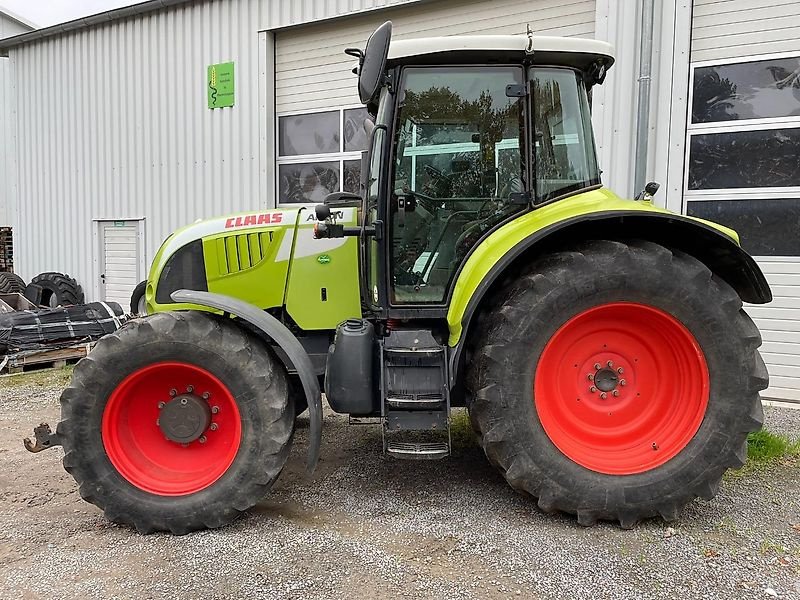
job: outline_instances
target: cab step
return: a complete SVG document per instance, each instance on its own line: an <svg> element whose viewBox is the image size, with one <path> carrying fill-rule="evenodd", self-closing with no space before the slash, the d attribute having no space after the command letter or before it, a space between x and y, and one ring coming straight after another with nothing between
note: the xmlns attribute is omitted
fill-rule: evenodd
<svg viewBox="0 0 800 600"><path fill-rule="evenodd" d="M443 458L450 455L449 411L450 407L448 381L448 348L436 341L430 330L398 329L390 332L381 342L381 383L384 451L387 455L402 459L429 460Z"/></svg>
<svg viewBox="0 0 800 600"><path fill-rule="evenodd" d="M449 444L446 442L407 442L389 441L386 446L386 454L395 458L407 460L437 460L449 456L450 452Z"/></svg>

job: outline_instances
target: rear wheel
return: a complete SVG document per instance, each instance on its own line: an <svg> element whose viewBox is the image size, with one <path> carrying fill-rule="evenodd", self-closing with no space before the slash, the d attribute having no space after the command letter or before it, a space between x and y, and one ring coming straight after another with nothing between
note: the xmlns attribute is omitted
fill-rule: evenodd
<svg viewBox="0 0 800 600"><path fill-rule="evenodd" d="M77 364L70 386L62 393L62 422L58 425L65 451L64 464L79 484L82 497L103 509L110 520L133 525L141 532L164 530L183 535L193 530L223 526L264 497L286 462L293 432L294 413L284 372L259 339L230 322L199 312L163 313L129 323L116 332L102 339L88 357Z"/></svg>
<svg viewBox="0 0 800 600"><path fill-rule="evenodd" d="M537 497L539 506L546 511L560 510L576 514L583 525L601 519L618 520L625 528L650 515L673 520L685 504L697 496L711 499L726 468L741 466L746 458L746 435L760 427L763 417L758 391L767 386L766 370L758 352L760 333L743 310L738 295L697 260L650 242L588 242L576 251L545 255L502 294L493 312L484 316L469 383L471 394L470 414L490 461L502 471L512 487Z"/></svg>

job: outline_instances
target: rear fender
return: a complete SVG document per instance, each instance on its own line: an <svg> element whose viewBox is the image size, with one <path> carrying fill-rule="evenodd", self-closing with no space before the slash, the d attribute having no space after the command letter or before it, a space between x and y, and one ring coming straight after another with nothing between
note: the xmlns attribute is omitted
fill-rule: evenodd
<svg viewBox="0 0 800 600"><path fill-rule="evenodd" d="M180 303L210 308L239 317L257 328L281 348L290 362L286 367L295 369L301 380L306 397L310 416L309 451L307 462L307 471L312 472L319 461L321 442L322 415L321 394L315 369L307 352L290 330L273 316L251 304L228 296L206 292L187 290L179 290L171 294L172 299Z"/></svg>
<svg viewBox="0 0 800 600"><path fill-rule="evenodd" d="M484 302L511 276L544 252L571 247L583 240L598 239L623 240L630 239L645 239L694 256L735 289L743 301L758 304L771 302L772 296L768 283L755 261L739 246L738 237L734 231L713 223L672 213L643 203L619 200L598 203L599 210L563 215L554 214L548 219L546 214L535 214L550 207L542 208L503 226L480 244L466 262L458 277L447 316L450 332L449 345L454 348L450 372L453 383L459 380L458 372L465 340L470 338L470 329ZM488 243L490 247L480 248Z"/></svg>

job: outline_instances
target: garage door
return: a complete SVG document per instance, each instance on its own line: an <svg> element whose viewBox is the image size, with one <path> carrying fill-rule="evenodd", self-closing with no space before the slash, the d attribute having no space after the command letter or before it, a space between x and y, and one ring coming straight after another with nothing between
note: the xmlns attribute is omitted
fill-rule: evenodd
<svg viewBox="0 0 800 600"><path fill-rule="evenodd" d="M800 401L800 212L800 97L796 80L800 69L800 3L788 0L694 0L692 30L692 81L687 145L688 169L685 196L688 213L727 224L739 232L743 247L756 257L772 288L774 299L769 305L746 307L763 334L762 354L770 374L770 387L762 395L767 398Z"/></svg>
<svg viewBox="0 0 800 600"><path fill-rule="evenodd" d="M103 221L99 222L102 258L100 281L102 300L119 303L126 312L130 309L130 300L133 290L139 281L144 278L141 272L140 261L139 221Z"/></svg>
<svg viewBox="0 0 800 600"><path fill-rule="evenodd" d="M385 20L392 19L394 39L465 34L524 34L528 23L537 34L593 37L595 18L595 0L440 0L436 2L425 2L320 24L287 29L276 34L275 68L276 108L278 115L277 199L279 204L299 203L308 204L321 202L328 193L340 191L357 191L360 175L360 152L365 149L366 137L363 128L366 112L359 102L356 90L356 77L351 73L355 60L343 53L346 47L363 47L370 33Z"/></svg>
<svg viewBox="0 0 800 600"><path fill-rule="evenodd" d="M524 34L528 23L537 34L594 37L595 0L575 0L566 2L554 0L443 0L382 11L361 17L349 18L318 25L293 28L278 33L276 37L276 109L278 113L296 112L347 105L358 104L354 75L350 72L355 60L343 54L345 47L363 47L370 33L383 21L392 19L394 39L464 34Z"/></svg>

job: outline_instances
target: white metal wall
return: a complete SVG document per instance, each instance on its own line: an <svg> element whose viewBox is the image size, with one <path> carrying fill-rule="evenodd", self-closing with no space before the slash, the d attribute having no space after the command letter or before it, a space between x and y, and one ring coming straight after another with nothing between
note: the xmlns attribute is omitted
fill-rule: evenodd
<svg viewBox="0 0 800 600"><path fill-rule="evenodd" d="M796 0L694 0L692 27L692 52L691 57L693 62L796 50L800 47L800 3Z"/></svg>
<svg viewBox="0 0 800 600"><path fill-rule="evenodd" d="M11 110L11 102L13 90L12 67L8 59L0 58L0 227L11 225L11 193L2 182L7 182L11 176L13 151L15 135L14 115ZM8 17L0 11L0 39L13 36L28 31L30 28Z"/></svg>
<svg viewBox="0 0 800 600"><path fill-rule="evenodd" d="M18 211L14 221L18 272L27 279L44 270L65 271L78 279L88 291L94 289L99 272L93 264L92 219L128 219L146 217L145 252L148 265L163 238L175 229L199 218L266 205L271 200L265 180L273 162L269 131L272 105L267 87L271 74L271 42L263 30L413 1L406 0L209 0L180 6L48 38L11 49L17 85L11 96L11 109L19 113L18 163L2 186L15 191ZM206 67L212 63L235 61L236 107L211 111L206 106Z"/></svg>
<svg viewBox="0 0 800 600"><path fill-rule="evenodd" d="M542 0L440 0L349 19L336 27L324 23L278 32L276 36L276 53L275 76L276 110L281 113L359 104L356 88L356 77L350 72L356 60L342 53L346 47L363 47L370 33L383 21L391 19L393 23L393 39L466 34L524 34L528 23L537 34L594 37L595 17L595 0L574 0L562 2Z"/></svg>

